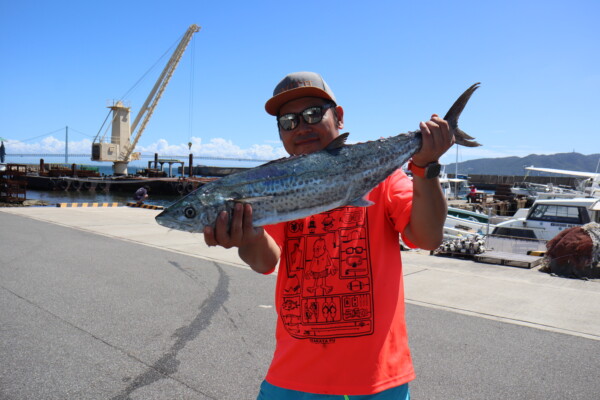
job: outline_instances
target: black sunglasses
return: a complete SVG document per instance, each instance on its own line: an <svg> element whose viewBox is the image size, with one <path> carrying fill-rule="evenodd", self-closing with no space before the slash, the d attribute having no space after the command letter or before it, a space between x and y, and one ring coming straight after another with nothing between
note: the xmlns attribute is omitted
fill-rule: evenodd
<svg viewBox="0 0 600 400"><path fill-rule="evenodd" d="M332 103L328 103L322 106L312 106L307 108L299 113L289 113L282 115L277 118L278 124L280 128L286 131L290 131L294 129L300 124L300 115L307 124L315 124L321 121L326 110L336 106Z"/></svg>

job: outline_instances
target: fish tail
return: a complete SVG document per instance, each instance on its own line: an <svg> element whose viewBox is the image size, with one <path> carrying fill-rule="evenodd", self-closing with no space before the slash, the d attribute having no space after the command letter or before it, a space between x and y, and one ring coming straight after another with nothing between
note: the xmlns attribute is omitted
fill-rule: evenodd
<svg viewBox="0 0 600 400"><path fill-rule="evenodd" d="M474 84L463 93L455 102L449 110L444 118L448 123L454 133L455 141L458 144L468 147L476 147L481 145L473 139L475 139L467 134L458 127L458 121L459 117L474 91L479 87L480 83L479 82Z"/></svg>

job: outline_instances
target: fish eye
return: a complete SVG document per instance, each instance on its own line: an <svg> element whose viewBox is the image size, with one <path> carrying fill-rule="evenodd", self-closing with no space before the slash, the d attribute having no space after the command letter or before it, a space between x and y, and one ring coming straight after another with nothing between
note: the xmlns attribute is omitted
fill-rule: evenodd
<svg viewBox="0 0 600 400"><path fill-rule="evenodd" d="M196 215L196 211L193 207L189 206L185 208L183 212L185 217L189 219L194 218Z"/></svg>

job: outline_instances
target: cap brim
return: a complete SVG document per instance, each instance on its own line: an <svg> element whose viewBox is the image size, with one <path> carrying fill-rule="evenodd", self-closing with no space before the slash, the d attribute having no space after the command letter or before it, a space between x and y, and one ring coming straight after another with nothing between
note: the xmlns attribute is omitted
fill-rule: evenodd
<svg viewBox="0 0 600 400"><path fill-rule="evenodd" d="M335 101L328 93L321 89L316 87L305 86L285 91L275 96L274 96L265 103L265 110L271 115L277 116L281 107L286 103L293 100L304 97L317 97Z"/></svg>

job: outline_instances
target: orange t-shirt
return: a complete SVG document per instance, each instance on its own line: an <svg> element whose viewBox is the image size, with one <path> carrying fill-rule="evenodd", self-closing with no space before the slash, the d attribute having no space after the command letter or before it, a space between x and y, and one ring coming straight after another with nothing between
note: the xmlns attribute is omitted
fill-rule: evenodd
<svg viewBox="0 0 600 400"><path fill-rule="evenodd" d="M276 331L276 349L266 380L279 387L313 393L359 395L372 394L409 382L415 376L409 352L404 310L404 291L398 232L403 232L409 220L412 204L412 182L399 169L370 192L366 198L376 204L369 207L343 207L302 219L264 227L282 249L275 296L278 316Z"/></svg>

